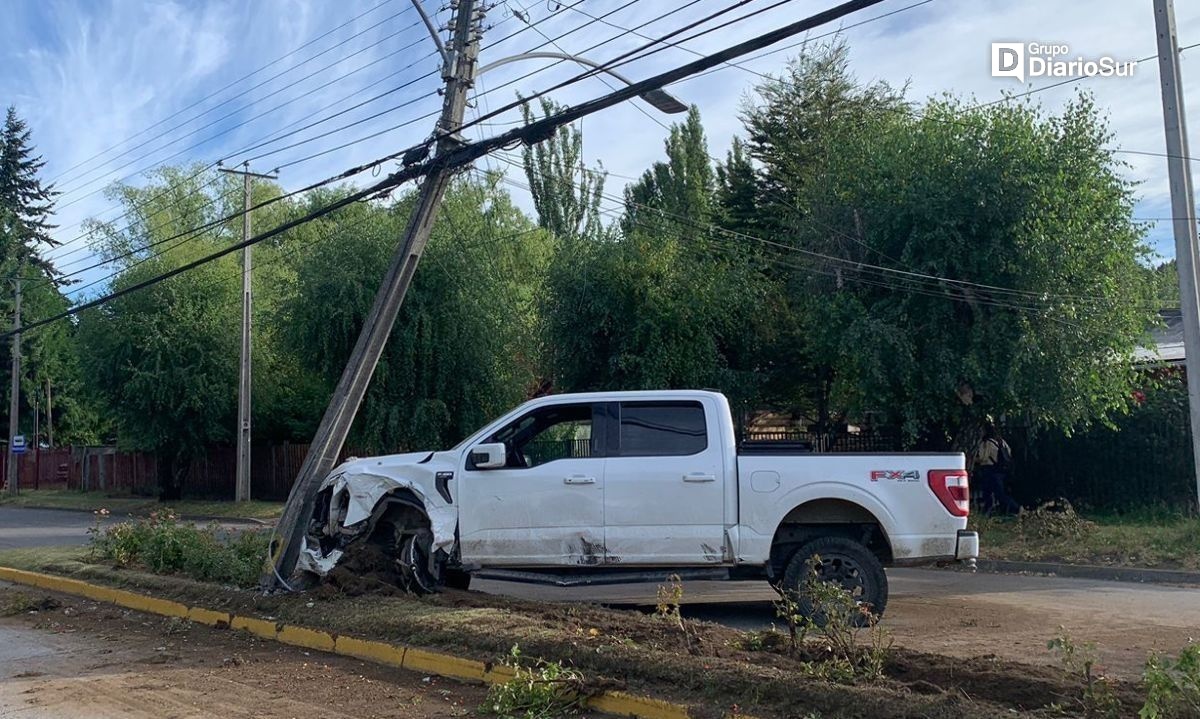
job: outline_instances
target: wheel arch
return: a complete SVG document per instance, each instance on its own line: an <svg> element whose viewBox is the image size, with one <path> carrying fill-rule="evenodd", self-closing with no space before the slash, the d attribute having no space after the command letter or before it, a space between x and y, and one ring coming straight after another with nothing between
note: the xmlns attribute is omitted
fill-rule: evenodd
<svg viewBox="0 0 1200 719"><path fill-rule="evenodd" d="M820 497L802 502L787 512L779 523L772 538L767 570L770 576L779 576L797 549L805 543L821 536L839 536L864 544L885 566L893 562L892 546L886 524L877 513L860 503L850 499L831 497Z"/></svg>

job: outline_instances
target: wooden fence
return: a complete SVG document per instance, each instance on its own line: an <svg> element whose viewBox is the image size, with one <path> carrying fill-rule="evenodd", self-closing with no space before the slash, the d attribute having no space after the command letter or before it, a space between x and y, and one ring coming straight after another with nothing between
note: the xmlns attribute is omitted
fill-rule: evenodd
<svg viewBox="0 0 1200 719"><path fill-rule="evenodd" d="M118 451L115 447L94 447L74 446L30 451L20 457L18 463L19 489L67 489L150 496L157 492L157 463L154 454ZM251 456L251 496L256 499L285 500L307 454L308 444L286 444L254 447ZM191 463L183 482L183 495L190 498L233 499L236 465L236 447L212 447L200 458ZM0 461L0 482L4 479L4 463Z"/></svg>

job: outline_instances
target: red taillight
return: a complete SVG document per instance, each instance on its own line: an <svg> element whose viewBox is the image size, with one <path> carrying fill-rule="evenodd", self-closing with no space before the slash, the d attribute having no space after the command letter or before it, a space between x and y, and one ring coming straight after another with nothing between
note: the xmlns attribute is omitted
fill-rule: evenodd
<svg viewBox="0 0 1200 719"><path fill-rule="evenodd" d="M928 476L929 485L934 493L951 515L958 517L966 517L969 513L969 490L968 473L964 470L930 470Z"/></svg>

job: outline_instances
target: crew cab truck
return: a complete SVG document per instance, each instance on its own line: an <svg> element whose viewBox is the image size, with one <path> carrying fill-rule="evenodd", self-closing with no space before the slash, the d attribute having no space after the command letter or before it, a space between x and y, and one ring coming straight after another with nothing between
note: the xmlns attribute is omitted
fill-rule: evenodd
<svg viewBox="0 0 1200 719"><path fill-rule="evenodd" d="M728 400L716 392L679 390L548 395L525 403L448 450L347 460L331 472L319 489L300 555L301 570L323 576L361 543L372 543L394 559L397 575L410 590L428 592L442 585L465 588L472 574L564 585L661 579L671 573L686 578L766 579L780 589L801 590L809 561L818 578L839 583L879 614L885 609L888 591L884 567L974 561L978 552L978 534L967 531L968 481L963 454L816 454L797 445L754 442L738 447Z"/></svg>

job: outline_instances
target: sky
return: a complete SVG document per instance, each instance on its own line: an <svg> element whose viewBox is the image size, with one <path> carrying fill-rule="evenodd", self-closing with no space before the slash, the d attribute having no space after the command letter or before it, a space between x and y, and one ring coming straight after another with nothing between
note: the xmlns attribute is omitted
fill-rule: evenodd
<svg viewBox="0 0 1200 719"><path fill-rule="evenodd" d="M59 188L56 238L65 245L48 252L67 273L92 263L80 225L86 218L113 220L122 213L103 191L114 182L142 183L148 170L162 163L250 163L260 173L279 167L281 186L291 190L427 139L440 106L440 59L410 0L6 0L0 31L0 105L14 105L33 130L33 142L47 164L42 173ZM990 48L994 41L1068 46L1067 57L1137 59L1156 54L1156 34L1150 0L1007 0L888 0L810 34L809 40L839 28L850 46L852 69L860 79L904 86L913 102L947 93L980 104L1055 83L1059 79L991 77ZM734 0L503 0L487 12L480 65L525 52L563 52L603 62L648 42L634 33L656 37L735 5ZM1157 60L1140 63L1130 77L1096 77L1031 95L1051 113L1085 89L1108 117L1124 173L1138 184L1135 216L1154 222L1146 240L1162 259L1174 256L1169 218L1166 158L1152 154L1165 152ZM663 155L664 125L675 121L637 99L584 119L585 160L610 172L606 193L619 197L621 186ZM619 68L636 81L834 5L834 0L746 0L716 19L672 39L679 44ZM762 73L776 73L797 50L799 37L720 70L673 84L668 92L701 110L712 155L721 157L741 129L740 110ZM469 120L578 74L579 66L529 58L489 70L477 79ZM1200 52L1200 46L1181 56L1191 147L1200 147ZM1175 7L1180 47L1200 42L1200 1L1183 0ZM618 80L590 78L549 93L558 103L573 104L604 93ZM472 140L501 131L521 120L515 109L466 130ZM422 0L436 23L449 21L449 8ZM705 27L745 17L715 32L689 37ZM80 275L85 284L104 279L99 268ZM505 168L503 159L477 162L477 167ZM529 199L514 189L518 202L529 209Z"/></svg>

